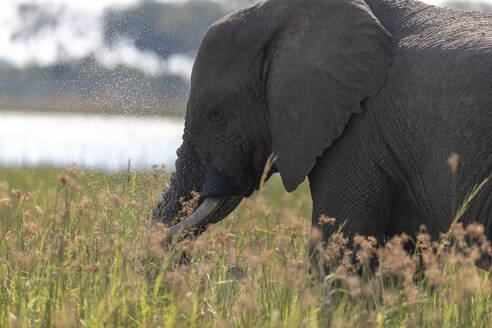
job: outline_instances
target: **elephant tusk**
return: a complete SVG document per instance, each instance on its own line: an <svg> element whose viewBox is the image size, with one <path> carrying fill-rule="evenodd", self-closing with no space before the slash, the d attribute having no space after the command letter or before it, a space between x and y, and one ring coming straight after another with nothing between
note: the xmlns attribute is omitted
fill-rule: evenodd
<svg viewBox="0 0 492 328"><path fill-rule="evenodd" d="M206 198L202 203L193 213L190 217L175 225L169 228L167 234L167 238L170 238L182 230L186 230L191 228L197 225L203 221L216 211L216 210L223 202L225 198Z"/></svg>

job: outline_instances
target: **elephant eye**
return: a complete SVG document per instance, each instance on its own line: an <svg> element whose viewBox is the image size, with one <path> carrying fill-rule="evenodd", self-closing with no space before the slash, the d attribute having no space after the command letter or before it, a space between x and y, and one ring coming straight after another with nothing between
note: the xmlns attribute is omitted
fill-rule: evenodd
<svg viewBox="0 0 492 328"><path fill-rule="evenodd" d="M213 122L218 123L222 122L223 120L224 115L222 110L220 108L216 107L211 107L208 112L208 116L209 120Z"/></svg>

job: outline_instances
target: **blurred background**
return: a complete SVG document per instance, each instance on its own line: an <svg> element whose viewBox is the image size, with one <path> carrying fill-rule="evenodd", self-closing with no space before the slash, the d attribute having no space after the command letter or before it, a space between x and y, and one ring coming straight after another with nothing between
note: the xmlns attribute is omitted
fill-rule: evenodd
<svg viewBox="0 0 492 328"><path fill-rule="evenodd" d="M84 0L0 0L0 166L71 165L113 171L127 168L148 169L153 165L173 166L176 148L180 145L186 101L193 62L202 36L208 26L229 12L257 1L254 0L193 0L189 1L169 0ZM426 3L468 10L492 11L492 0L480 2L427 0Z"/></svg>

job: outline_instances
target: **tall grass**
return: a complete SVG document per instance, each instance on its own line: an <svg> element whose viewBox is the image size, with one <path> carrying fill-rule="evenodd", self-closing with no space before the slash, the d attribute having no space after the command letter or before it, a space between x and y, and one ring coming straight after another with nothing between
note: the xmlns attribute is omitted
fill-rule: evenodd
<svg viewBox="0 0 492 328"><path fill-rule="evenodd" d="M161 170L145 173L127 173L116 175L80 171L69 168L63 171L49 168L0 168L0 327L327 327L492 327L492 286L487 273L476 268L473 263L481 253L491 251L481 226L475 225L464 228L457 222L439 243L430 241L424 229L417 239L418 254L408 254L401 245L409 238L404 235L393 238L382 248L378 248L372 238L356 237L357 250L354 255L346 246L348 242L340 233L332 237L325 250L320 250L317 258L329 268L326 279L320 279L317 268L311 266L308 251L309 239L316 244L316 233L310 234L311 201L306 184L293 194L285 194L277 178L266 184L262 192L247 200L227 219L212 227L198 239L164 246L165 231L148 227L150 213L168 176ZM374 253L380 260L376 269L368 264ZM333 218L322 218L322 224L333 224ZM183 261L183 251L189 260Z"/></svg>

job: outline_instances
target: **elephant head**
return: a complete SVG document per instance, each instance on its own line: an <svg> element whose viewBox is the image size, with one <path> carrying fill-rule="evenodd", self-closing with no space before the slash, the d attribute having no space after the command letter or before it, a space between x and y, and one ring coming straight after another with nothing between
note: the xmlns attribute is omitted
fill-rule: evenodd
<svg viewBox="0 0 492 328"><path fill-rule="evenodd" d="M392 59L392 39L363 0L268 0L225 17L209 28L201 43L193 69L182 145L177 152L176 171L153 214L153 220L170 224L180 208L180 198L188 199L191 190L199 192L201 204L207 198L217 200L216 204L203 214L195 231L202 232L207 224L219 221L227 215L245 198L258 188L266 160L271 153L279 155L273 170L279 172L287 191L292 191L301 183L316 164L317 159L342 133L352 114L363 112L362 102L376 93L383 83Z"/></svg>

